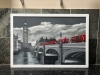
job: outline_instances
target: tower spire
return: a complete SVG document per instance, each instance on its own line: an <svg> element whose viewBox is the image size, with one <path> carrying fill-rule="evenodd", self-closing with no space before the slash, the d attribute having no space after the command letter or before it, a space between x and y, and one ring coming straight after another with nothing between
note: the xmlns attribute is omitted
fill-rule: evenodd
<svg viewBox="0 0 100 75"><path fill-rule="evenodd" d="M23 32L23 47L26 48L28 47L28 30L26 20L24 21Z"/></svg>
<svg viewBox="0 0 100 75"><path fill-rule="evenodd" d="M26 20L25 18L25 22L26 24Z"/></svg>
<svg viewBox="0 0 100 75"><path fill-rule="evenodd" d="M26 20L25 18L25 22L24 25L27 25Z"/></svg>

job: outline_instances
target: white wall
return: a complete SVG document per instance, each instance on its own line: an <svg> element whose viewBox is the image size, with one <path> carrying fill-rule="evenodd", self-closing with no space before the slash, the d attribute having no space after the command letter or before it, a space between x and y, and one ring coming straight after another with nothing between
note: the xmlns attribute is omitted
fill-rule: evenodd
<svg viewBox="0 0 100 75"><path fill-rule="evenodd" d="M62 8L67 9L99 9L100 7L100 0L63 0L63 6L61 7L60 4L60 0L23 0L25 1L25 5L23 6L21 5L20 0L0 0L0 8L7 8L11 7L14 8L32 8L47 9L62 9Z"/></svg>

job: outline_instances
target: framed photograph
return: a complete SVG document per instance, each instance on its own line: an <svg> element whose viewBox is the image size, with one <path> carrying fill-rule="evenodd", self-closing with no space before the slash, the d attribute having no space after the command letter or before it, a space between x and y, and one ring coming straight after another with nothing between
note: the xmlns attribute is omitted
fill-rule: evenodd
<svg viewBox="0 0 100 75"><path fill-rule="evenodd" d="M89 35L89 14L11 14L11 68L50 68L88 68L89 60L89 39L88 41Z"/></svg>

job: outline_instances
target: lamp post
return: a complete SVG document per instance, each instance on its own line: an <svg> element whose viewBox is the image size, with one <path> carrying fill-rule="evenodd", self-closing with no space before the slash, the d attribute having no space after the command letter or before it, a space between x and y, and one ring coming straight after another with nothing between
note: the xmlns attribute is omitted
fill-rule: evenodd
<svg viewBox="0 0 100 75"><path fill-rule="evenodd" d="M62 49L63 51L62 46L62 32L60 32L60 65L62 62Z"/></svg>
<svg viewBox="0 0 100 75"><path fill-rule="evenodd" d="M45 64L45 38L44 40L43 49L44 49L43 53L44 51L43 56L44 56L43 59L43 64Z"/></svg>
<svg viewBox="0 0 100 75"><path fill-rule="evenodd" d="M60 38L62 38L62 32L60 32Z"/></svg>

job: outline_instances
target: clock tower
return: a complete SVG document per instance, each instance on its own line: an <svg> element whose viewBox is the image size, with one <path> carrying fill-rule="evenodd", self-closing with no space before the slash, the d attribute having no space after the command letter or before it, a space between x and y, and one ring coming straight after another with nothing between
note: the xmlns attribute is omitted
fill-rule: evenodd
<svg viewBox="0 0 100 75"><path fill-rule="evenodd" d="M23 28L23 47L26 48L28 47L28 30L26 20L25 21Z"/></svg>

